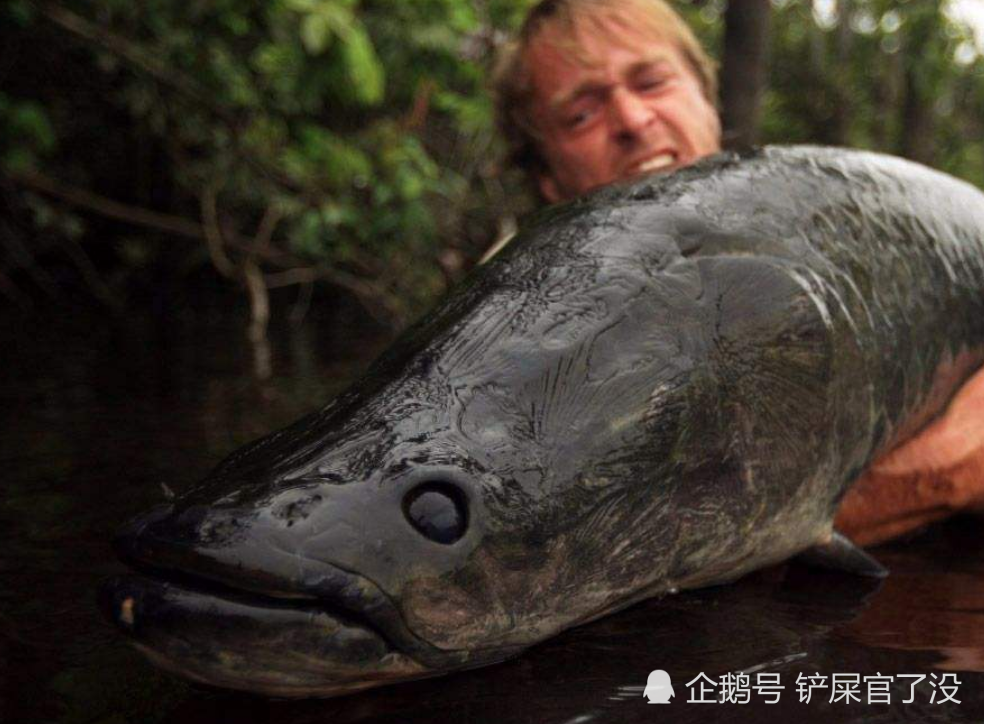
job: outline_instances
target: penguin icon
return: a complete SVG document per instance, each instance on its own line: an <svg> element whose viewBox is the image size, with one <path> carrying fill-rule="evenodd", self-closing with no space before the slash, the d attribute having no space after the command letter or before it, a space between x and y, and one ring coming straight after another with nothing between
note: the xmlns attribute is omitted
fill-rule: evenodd
<svg viewBox="0 0 984 724"><path fill-rule="evenodd" d="M657 669L653 671L649 674L646 687L643 695L649 700L648 704L661 704L670 703L670 699L675 695L669 675L666 671Z"/></svg>

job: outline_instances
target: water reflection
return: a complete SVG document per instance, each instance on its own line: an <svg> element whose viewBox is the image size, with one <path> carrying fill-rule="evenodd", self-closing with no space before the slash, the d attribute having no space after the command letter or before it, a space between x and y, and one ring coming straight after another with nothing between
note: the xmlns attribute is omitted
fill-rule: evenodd
<svg viewBox="0 0 984 724"><path fill-rule="evenodd" d="M983 527L980 520L968 519L942 527L917 542L923 552L922 557L900 558L893 566L893 575L886 579L883 588L859 616L842 629L842 633L868 646L908 651L935 651L940 657L934 667L942 670L984 672L984 558L980 553Z"/></svg>
<svg viewBox="0 0 984 724"><path fill-rule="evenodd" d="M325 338L315 317L297 332L274 328L274 377L262 387L251 381L248 346L236 321L187 319L164 331L135 319L120 327L75 318L23 334L23 320L0 320L1 338L17 342L0 350L0 366L8 372L1 387L3 494L0 504L0 722L280 722L291 724L326 722L484 722L819 721L980 721L984 715L984 621L984 556L979 519L957 519L876 552L893 574L881 584L793 567L770 568L732 585L655 600L558 637L505 664L335 700L289 702L196 688L157 671L127 646L99 616L93 596L99 580L121 571L107 544L117 524L163 500L162 482L178 491L200 477L229 450L320 405L377 351L379 344L354 348L346 337ZM794 687L798 674L927 674L957 672L962 704L929 704L930 690L924 686L913 704L902 704L908 685L895 685L892 705L830 703L828 694L800 704ZM715 679L729 672L778 673L785 688L778 704L706 705L689 703L686 683L702 672ZM670 673L677 695L669 706L650 707L642 696L649 672L660 667Z"/></svg>

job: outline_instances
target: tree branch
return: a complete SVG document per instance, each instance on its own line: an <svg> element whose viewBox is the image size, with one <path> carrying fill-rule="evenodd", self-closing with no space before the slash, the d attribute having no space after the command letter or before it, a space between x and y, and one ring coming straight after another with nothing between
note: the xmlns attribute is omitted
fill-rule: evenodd
<svg viewBox="0 0 984 724"><path fill-rule="evenodd" d="M266 251L269 247L273 233L276 227L283 215L283 211L278 207L276 203L270 203L267 207L255 233L250 252L253 255Z"/></svg>
<svg viewBox="0 0 984 724"><path fill-rule="evenodd" d="M319 280L324 280L333 286L350 292L356 297L367 312L383 325L391 327L401 327L404 322L403 315L396 299L378 284L351 276L343 272L335 270L306 267L292 269L282 272L264 275L266 287L271 289L300 284L307 285Z"/></svg>
<svg viewBox="0 0 984 724"><path fill-rule="evenodd" d="M63 184L36 172L20 172L12 177L15 182L34 190L60 199L73 205L82 207L104 216L140 226L148 227L167 233L199 240L206 238L201 224L183 218L121 203L76 187Z"/></svg>
<svg viewBox="0 0 984 724"><path fill-rule="evenodd" d="M389 326L402 324L402 315L398 302L380 283L338 270L311 267L298 259L271 246L270 241L279 213L268 208L251 243L219 229L214 193L209 202L207 190L202 199L204 225L184 218L129 205L56 181L36 172L12 175L11 180L34 191L40 192L106 217L169 234L206 242L211 253L216 244L225 263L223 275L238 278L236 267L224 250L223 244L250 257L282 267L286 271L263 275L264 285L269 289L300 284L309 284L319 280L352 293L371 316L381 323Z"/></svg>
<svg viewBox="0 0 984 724"><path fill-rule="evenodd" d="M204 223L203 228L210 258L217 271L222 275L230 279L239 278L239 270L227 255L224 248L225 244L219 224L217 210L217 189L215 183L211 183L204 190L201 197L201 208Z"/></svg>
<svg viewBox="0 0 984 724"><path fill-rule="evenodd" d="M269 294L259 267L251 260L247 259L244 263L242 268L245 284L250 302L250 322L248 332L248 337L252 347L254 363L254 373L259 380L268 380L272 374L272 355L267 332L269 320Z"/></svg>
<svg viewBox="0 0 984 724"><path fill-rule="evenodd" d="M40 173L32 172L15 174L10 178L18 184L106 217L169 234L199 241L208 241L206 230L199 222L180 217L122 203L80 188L58 182ZM303 266L301 261L270 247L256 249L255 253L264 261L283 267ZM225 233L226 243L233 248L243 251L247 246L240 238Z"/></svg>

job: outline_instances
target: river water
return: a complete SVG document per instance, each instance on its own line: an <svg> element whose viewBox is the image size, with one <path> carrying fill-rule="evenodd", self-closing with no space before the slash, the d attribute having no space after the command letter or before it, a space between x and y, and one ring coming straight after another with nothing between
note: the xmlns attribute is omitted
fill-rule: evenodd
<svg viewBox="0 0 984 724"><path fill-rule="evenodd" d="M514 723L795 721L799 722L984 722L984 527L978 518L957 518L873 552L892 572L881 584L787 565L760 572L736 583L649 602L553 639L502 665L332 700L281 701L193 686L157 670L129 647L96 609L95 592L100 580L122 571L108 544L119 524L165 499L164 486L178 494L237 446L315 409L337 392L381 349L381 342L315 313L296 329L281 323L272 330L273 379L255 382L242 319L203 310L121 321L68 310L60 314L0 318L0 491L0 723L196 723L479 722ZM643 694L650 670L667 670L676 695L667 706L649 706ZM814 681L809 702L801 701L799 681ZM783 687L777 695L757 686L772 683Z"/></svg>

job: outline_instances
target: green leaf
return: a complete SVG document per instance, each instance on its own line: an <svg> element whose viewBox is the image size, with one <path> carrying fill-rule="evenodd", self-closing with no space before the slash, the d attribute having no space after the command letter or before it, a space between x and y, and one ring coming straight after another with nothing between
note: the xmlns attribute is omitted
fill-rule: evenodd
<svg viewBox="0 0 984 724"><path fill-rule="evenodd" d="M452 91L442 91L436 94L434 101L435 107L447 112L453 117L457 125L462 132L471 135L491 132L493 115L491 100L486 96L463 95Z"/></svg>
<svg viewBox="0 0 984 724"><path fill-rule="evenodd" d="M26 26L30 23L34 16L35 10L32 3L25 0L14 0L7 6L7 13L14 22L21 26Z"/></svg>
<svg viewBox="0 0 984 724"><path fill-rule="evenodd" d="M0 166L5 172L13 174L30 171L35 167L35 155L26 149L14 147L7 150L0 158Z"/></svg>
<svg viewBox="0 0 984 724"><path fill-rule="evenodd" d="M32 101L21 101L11 100L0 93L0 129L6 137L14 142L14 147L21 147L31 153L47 154L54 150L57 142L56 132L44 107L39 103ZM18 163L23 163L23 158L18 156Z"/></svg>
<svg viewBox="0 0 984 724"><path fill-rule="evenodd" d="M317 55L325 51L331 42L332 36L332 25L329 18L323 14L313 13L305 17L302 21L300 33L303 45L310 54Z"/></svg>
<svg viewBox="0 0 984 724"><path fill-rule="evenodd" d="M385 71L368 36L361 26L352 26L343 39L343 57L346 64L348 75L354 86L353 90L357 99L367 105L377 105L384 99Z"/></svg>
<svg viewBox="0 0 984 724"><path fill-rule="evenodd" d="M300 130L297 142L285 151L283 159L284 168L293 176L308 183L327 185L339 191L348 190L358 180L368 184L372 177L372 164L366 154L355 145L319 126L308 123Z"/></svg>
<svg viewBox="0 0 984 724"><path fill-rule="evenodd" d="M285 0L285 6L289 9L297 12L308 13L314 11L318 3L317 0Z"/></svg>
<svg viewBox="0 0 984 724"><path fill-rule="evenodd" d="M343 4L338 4L332 1L324 2L318 7L317 12L326 18L334 30L335 34L343 37L353 30L355 23L355 19L350 8Z"/></svg>

